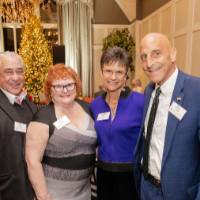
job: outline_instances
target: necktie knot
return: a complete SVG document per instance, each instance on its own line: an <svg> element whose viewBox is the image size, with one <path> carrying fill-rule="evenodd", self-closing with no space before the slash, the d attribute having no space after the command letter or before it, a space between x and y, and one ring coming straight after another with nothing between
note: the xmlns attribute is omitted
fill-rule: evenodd
<svg viewBox="0 0 200 200"><path fill-rule="evenodd" d="M15 103L19 104L20 106L22 102L22 101L19 96L16 96L15 99Z"/></svg>
<svg viewBox="0 0 200 200"><path fill-rule="evenodd" d="M21 92L20 95L16 96L15 99L15 103L19 104L20 106L22 103L22 102L24 99L26 95L26 93L25 92Z"/></svg>
<svg viewBox="0 0 200 200"><path fill-rule="evenodd" d="M161 90L159 86L156 90L155 97L156 98L158 98L161 93Z"/></svg>
<svg viewBox="0 0 200 200"><path fill-rule="evenodd" d="M161 93L161 90L159 86L156 90L156 91L153 101L153 105L151 106L158 106L159 101L159 97ZM156 109L157 109L157 108L156 107Z"/></svg>

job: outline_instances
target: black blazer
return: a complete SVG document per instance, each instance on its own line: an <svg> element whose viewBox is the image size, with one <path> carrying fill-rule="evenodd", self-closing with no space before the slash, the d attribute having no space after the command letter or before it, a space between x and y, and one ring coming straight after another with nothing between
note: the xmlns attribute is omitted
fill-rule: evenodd
<svg viewBox="0 0 200 200"><path fill-rule="evenodd" d="M18 105L12 105L2 91L0 89L0 200L29 200L33 199L33 191L27 175L26 166L24 155L25 133L14 130L14 126L15 122L23 123L28 125L37 109L36 105L35 105L27 99L23 100L22 106Z"/></svg>

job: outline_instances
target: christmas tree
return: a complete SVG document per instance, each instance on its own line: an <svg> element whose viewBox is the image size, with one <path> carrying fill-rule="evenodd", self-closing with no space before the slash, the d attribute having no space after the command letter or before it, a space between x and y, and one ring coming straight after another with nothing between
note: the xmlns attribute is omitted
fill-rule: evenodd
<svg viewBox="0 0 200 200"><path fill-rule="evenodd" d="M25 25L23 26L22 31L22 37L19 50L19 54L22 56L25 66L25 88L28 94L32 96L34 101L34 102L39 103L40 101L40 97L43 92L43 84L47 74L49 67L51 67L52 63L52 55L51 55L47 40L46 40L42 30L42 28L40 20L35 16L31 16Z"/></svg>

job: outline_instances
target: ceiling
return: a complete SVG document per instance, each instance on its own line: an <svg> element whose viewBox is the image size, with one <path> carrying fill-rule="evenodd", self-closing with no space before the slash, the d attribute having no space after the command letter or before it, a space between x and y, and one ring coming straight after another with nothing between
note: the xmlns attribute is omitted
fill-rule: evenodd
<svg viewBox="0 0 200 200"><path fill-rule="evenodd" d="M130 22L135 20L136 18L136 0L115 0L115 1L121 9L126 16Z"/></svg>

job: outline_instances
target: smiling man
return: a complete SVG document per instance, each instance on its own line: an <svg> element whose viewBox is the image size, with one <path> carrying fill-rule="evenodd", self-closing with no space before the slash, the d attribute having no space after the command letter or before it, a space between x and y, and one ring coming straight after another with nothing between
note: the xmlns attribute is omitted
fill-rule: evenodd
<svg viewBox="0 0 200 200"><path fill-rule="evenodd" d="M36 111L36 106L27 99L25 92L22 91L24 82L24 74L23 63L21 57L17 54L13 52L5 52L0 54L0 200L33 200L33 193L29 182L27 177L26 166L24 156L24 147L25 141L26 127L32 118L33 115Z"/></svg>
<svg viewBox="0 0 200 200"><path fill-rule="evenodd" d="M176 50L171 46L169 41L165 35L158 33L149 33L142 39L140 47L140 56L143 70L151 81L145 90L145 108L142 126L136 149L136 167L135 172L137 185L141 200L186 200L190 199L195 200L200 199L200 110L200 79L193 77L182 72L176 67Z"/></svg>

